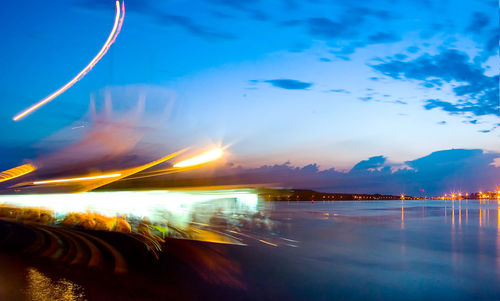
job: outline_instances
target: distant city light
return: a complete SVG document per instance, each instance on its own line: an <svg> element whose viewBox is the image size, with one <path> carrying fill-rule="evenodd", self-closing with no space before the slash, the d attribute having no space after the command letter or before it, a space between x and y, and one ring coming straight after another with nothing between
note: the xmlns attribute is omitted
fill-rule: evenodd
<svg viewBox="0 0 500 301"><path fill-rule="evenodd" d="M216 148L207 152L189 159L177 163L172 167L186 167L198 165L212 161L216 160L222 156L224 151L220 148Z"/></svg>

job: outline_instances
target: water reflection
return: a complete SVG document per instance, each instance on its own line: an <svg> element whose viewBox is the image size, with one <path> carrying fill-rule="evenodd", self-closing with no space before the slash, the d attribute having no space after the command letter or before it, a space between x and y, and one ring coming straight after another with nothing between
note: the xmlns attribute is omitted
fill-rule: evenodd
<svg viewBox="0 0 500 301"><path fill-rule="evenodd" d="M499 270L500 272L500 200L498 200L497 203L497 227L496 246L497 265L497 270Z"/></svg>
<svg viewBox="0 0 500 301"><path fill-rule="evenodd" d="M404 205L402 202L401 207L401 228L403 231L404 227Z"/></svg>
<svg viewBox="0 0 500 301"><path fill-rule="evenodd" d="M37 301L55 300L68 301L85 300L85 295L82 287L66 279L62 279L54 281L36 269L34 268L29 268L27 272L27 283L26 294L28 300Z"/></svg>
<svg viewBox="0 0 500 301"><path fill-rule="evenodd" d="M117 231L96 224L107 225L93 215L93 230L85 229L82 225L68 222L64 226L62 216L18 211L3 219L22 224L23 228L9 228L13 233L10 237L31 235L31 243L19 245L25 254L39 254L58 263L81 265L88 268L91 261L98 267L112 266L111 271L123 277L115 268L120 267L131 275L145 268L146 282L155 279L155 287L175 287L181 298L210 298L224 291L225 298L242 299L259 299L274 296L284 299L329 299L358 300L365 299L438 300L500 299L500 290L497 285L500 281L500 201L472 200L332 202L263 202L256 199L252 202L238 200L238 196L219 196L203 201L171 204L155 208L150 215L128 214L118 209L114 217L124 219L130 226L130 230ZM149 243L148 248L155 249L155 243L160 246L153 263L146 265L144 252L138 255L134 242ZM0 245L5 246L6 231L0 221ZM70 281L86 288L98 285L91 282L84 285L67 276ZM33 215L38 219L37 223L19 221L31 219ZM178 279L188 282L169 283L166 279ZM186 277L187 271L194 271L197 277ZM16 220L13 214L24 217Z"/></svg>

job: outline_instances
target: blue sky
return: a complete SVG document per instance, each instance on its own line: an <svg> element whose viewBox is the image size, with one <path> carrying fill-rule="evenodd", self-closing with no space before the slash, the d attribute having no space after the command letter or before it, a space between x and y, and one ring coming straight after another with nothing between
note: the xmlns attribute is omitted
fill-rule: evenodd
<svg viewBox="0 0 500 301"><path fill-rule="evenodd" d="M345 173L372 157L382 156L383 164L393 172L403 169L416 170L408 163L440 151L458 149L479 149L487 160L479 159L486 168L493 167L491 185L499 181L499 168L491 164L500 151L500 118L498 90L499 63L498 50L498 1L465 1L351 1L291 0L275 1L241 0L170 1L130 0L125 2L126 16L122 31L108 53L85 78L54 101L20 122L11 122L12 116L49 94L73 77L98 51L110 31L114 15L114 0L56 0L48 2L32 1L7 3L0 13L0 35L3 41L0 51L0 92L3 104L0 119L2 129L2 167L7 168L78 141L83 136L88 123L89 99L94 97L98 111L103 111L106 96L111 99L116 116L135 108L139 98L145 99L144 111L136 126L143 132L139 146L148 145L147 155L159 155L181 147L211 143L230 144L230 162L250 169L285 164L300 168L315 163L319 171L334 169ZM406 174L400 181L417 181ZM442 159L455 158L451 152ZM478 188L471 184L466 189Z"/></svg>

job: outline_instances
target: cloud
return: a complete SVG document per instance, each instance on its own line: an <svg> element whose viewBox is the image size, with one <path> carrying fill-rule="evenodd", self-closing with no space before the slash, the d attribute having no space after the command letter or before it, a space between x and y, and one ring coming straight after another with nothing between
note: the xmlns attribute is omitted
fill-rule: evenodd
<svg viewBox="0 0 500 301"><path fill-rule="evenodd" d="M364 32L367 30L360 30L361 26L365 24L370 19L376 19L386 21L393 18L389 12L384 10L378 10L361 7L347 7L338 18L333 19L322 17L317 17L309 18L301 22L295 20L286 24L293 26L304 23L310 35L317 39L321 39L327 42L333 48L332 53L336 54L339 58L348 59L346 55L352 54L357 48L364 47L371 44L388 43L397 41L401 38L390 32L378 32L371 34Z"/></svg>
<svg viewBox="0 0 500 301"><path fill-rule="evenodd" d="M151 18L155 22L160 25L167 26L177 26L196 36L209 39L218 40L231 40L237 38L233 34L225 32L218 31L199 24L189 17L166 13L159 8L155 6L155 1L147 0L130 0L125 2L127 13L136 13L144 15ZM104 0L80 0L76 5L81 8L89 8L102 10L107 9L113 9L113 5L110 5L110 1ZM218 13L220 17L223 13Z"/></svg>
<svg viewBox="0 0 500 301"><path fill-rule="evenodd" d="M343 89L330 89L332 90L328 90L328 92L338 93L342 93L349 94L351 93L347 90Z"/></svg>
<svg viewBox="0 0 500 301"><path fill-rule="evenodd" d="M414 54L418 52L419 50L420 52L420 48L416 46L411 46L406 49L409 53L410 53Z"/></svg>
<svg viewBox="0 0 500 301"><path fill-rule="evenodd" d="M233 16L222 12L216 11L210 11L211 15L217 18L222 19L232 19L235 17Z"/></svg>
<svg viewBox="0 0 500 301"><path fill-rule="evenodd" d="M477 62L483 62L492 56L498 56L498 43L500 36L498 30L498 3L497 8L489 11L490 15L483 12L474 12L471 17L469 24L465 29L465 33L470 35L477 44L478 42L478 48L482 50L476 58ZM496 23L491 24L491 19L497 20Z"/></svg>
<svg viewBox="0 0 500 301"><path fill-rule="evenodd" d="M269 15L262 10L255 8L260 1L256 0L240 0L236 1L230 0L204 0L211 4L247 13L252 19L259 21L265 21L269 20Z"/></svg>
<svg viewBox="0 0 500 301"><path fill-rule="evenodd" d="M486 28L490 21L490 19L486 14L479 12L475 12L473 15L470 23L466 29L467 31L477 33L481 31Z"/></svg>
<svg viewBox="0 0 500 301"><path fill-rule="evenodd" d="M399 60L403 60L407 58L408 58L408 56L404 54L398 53L399 54L395 54L394 57Z"/></svg>
<svg viewBox="0 0 500 301"><path fill-rule="evenodd" d="M491 29L485 34L484 39L483 37L484 41L483 51L482 51L480 56L479 57L480 61L486 61L489 57L494 56L498 56L499 50L499 44L500 35L498 31L498 27L495 28Z"/></svg>
<svg viewBox="0 0 500 301"><path fill-rule="evenodd" d="M459 114L470 113L477 116L488 115L495 115L500 116L498 75L492 76L484 75L485 71L480 64L471 62L467 54L453 49L448 49L436 55L424 54L410 61L404 61L396 59L390 59L378 64L370 66L377 71L389 77L399 80L416 80L426 87L431 88L442 85L443 82L452 84L459 83L452 89L457 99L454 102L437 99L429 99L425 101L424 108L428 110L438 108L452 114Z"/></svg>
<svg viewBox="0 0 500 301"><path fill-rule="evenodd" d="M304 90L309 88L314 84L312 83L304 82L296 80L290 79L275 79L273 80L266 80L263 82L269 83L275 87L291 90Z"/></svg>
<svg viewBox="0 0 500 301"><path fill-rule="evenodd" d="M209 3L227 7L230 8L240 10L247 10L249 7L259 3L259 0L240 0L236 1L232 0L204 0Z"/></svg>
<svg viewBox="0 0 500 301"><path fill-rule="evenodd" d="M358 99L365 102L369 101L373 99L374 98L370 96L367 96L363 97L358 97Z"/></svg>
<svg viewBox="0 0 500 301"><path fill-rule="evenodd" d="M81 0L75 4L80 8L97 9L106 9L112 11L114 10L114 2L106 0ZM150 0L129 0L125 3L127 12L133 12L138 13L145 12L151 9Z"/></svg>
<svg viewBox="0 0 500 301"><path fill-rule="evenodd" d="M368 40L373 43L387 43L399 41L400 39L399 37L392 33L382 32L378 32L378 33L368 36Z"/></svg>
<svg viewBox="0 0 500 301"><path fill-rule="evenodd" d="M328 39L333 39L345 37L352 35L354 33L354 29L348 27L340 22L334 22L327 18L310 18L308 21L309 30L311 34L317 36Z"/></svg>
<svg viewBox="0 0 500 301"><path fill-rule="evenodd" d="M192 19L185 16L176 15L157 12L154 16L157 21L161 24L167 26L176 25L184 29L194 35L201 37L214 39L218 39L231 40L237 38L233 34L215 31L215 30L196 24Z"/></svg>
<svg viewBox="0 0 500 301"><path fill-rule="evenodd" d="M358 163L351 169L351 173L355 172L366 171L375 170L383 166L383 165L386 161L386 158L382 156L373 156L375 157L371 157L367 160L363 160Z"/></svg>
<svg viewBox="0 0 500 301"><path fill-rule="evenodd" d="M294 0L283 0L282 2L286 9L291 10L295 10L299 7L298 3Z"/></svg>
<svg viewBox="0 0 500 301"><path fill-rule="evenodd" d="M500 157L500 153L487 153L479 149L454 149L434 152L427 156L411 161L405 163L416 170L413 172L404 172L400 174L396 173L395 176L404 177L415 181L414 187L418 185L427 191L434 193L440 193L454 191L463 191L476 192L483 189L495 189L497 180L500 176L500 168L496 168L490 164L497 158Z"/></svg>
<svg viewBox="0 0 500 301"><path fill-rule="evenodd" d="M393 103L398 104L404 105L409 104L407 102L400 100L397 100L393 101Z"/></svg>
<svg viewBox="0 0 500 301"><path fill-rule="evenodd" d="M210 180L204 180L203 185L224 184L259 184L272 183L276 186L289 187L300 189L314 189L320 191L354 193L377 193L397 195L401 193L412 195L420 195L420 189L431 195L440 195L451 191L474 192L496 188L497 182L500 177L500 153L488 152L478 149L452 149L434 152L428 155L402 163L391 163L383 156L375 156L357 163L350 171L344 172L338 171L333 168L322 170L314 163L301 167L295 167L289 162L273 165L266 165L255 168L247 168L239 166L227 166L218 168ZM193 176L186 174L176 174L172 179L188 178Z"/></svg>

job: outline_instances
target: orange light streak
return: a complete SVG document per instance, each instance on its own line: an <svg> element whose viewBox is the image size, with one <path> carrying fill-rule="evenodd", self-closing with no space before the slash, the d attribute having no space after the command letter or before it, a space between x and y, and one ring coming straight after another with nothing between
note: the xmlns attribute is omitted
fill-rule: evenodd
<svg viewBox="0 0 500 301"><path fill-rule="evenodd" d="M216 160L222 156L224 151L220 148L216 148L207 152L189 159L179 162L173 165L174 168L182 167L186 167L204 164L205 163Z"/></svg>
<svg viewBox="0 0 500 301"><path fill-rule="evenodd" d="M17 121L49 102L64 92L85 76L97 63L106 53L111 45L115 40L120 31L123 22L124 12L124 1L122 4L123 12L123 16L120 8L120 4L119 0L116 0L116 12L114 24L112 30L105 43L98 53L85 68L78 73L73 79L57 90L48 96L19 114L14 117L13 120Z"/></svg>
<svg viewBox="0 0 500 301"><path fill-rule="evenodd" d="M259 241L263 243L271 246L278 247L278 245L264 240L259 239Z"/></svg>
<svg viewBox="0 0 500 301"><path fill-rule="evenodd" d="M0 173L0 182L8 181L9 180L22 176L31 172L35 170L36 168L31 164L25 164L8 170L6 170Z"/></svg>
<svg viewBox="0 0 500 301"><path fill-rule="evenodd" d="M47 184L56 183L67 182L84 181L89 180L100 179L117 177L121 176L121 173L117 173L113 174L104 175L96 176L82 177L76 178L56 179L52 180L36 181L31 184L35 184L33 185Z"/></svg>
<svg viewBox="0 0 500 301"><path fill-rule="evenodd" d="M404 224L404 208L402 205L401 210L401 229L404 229L405 225Z"/></svg>

